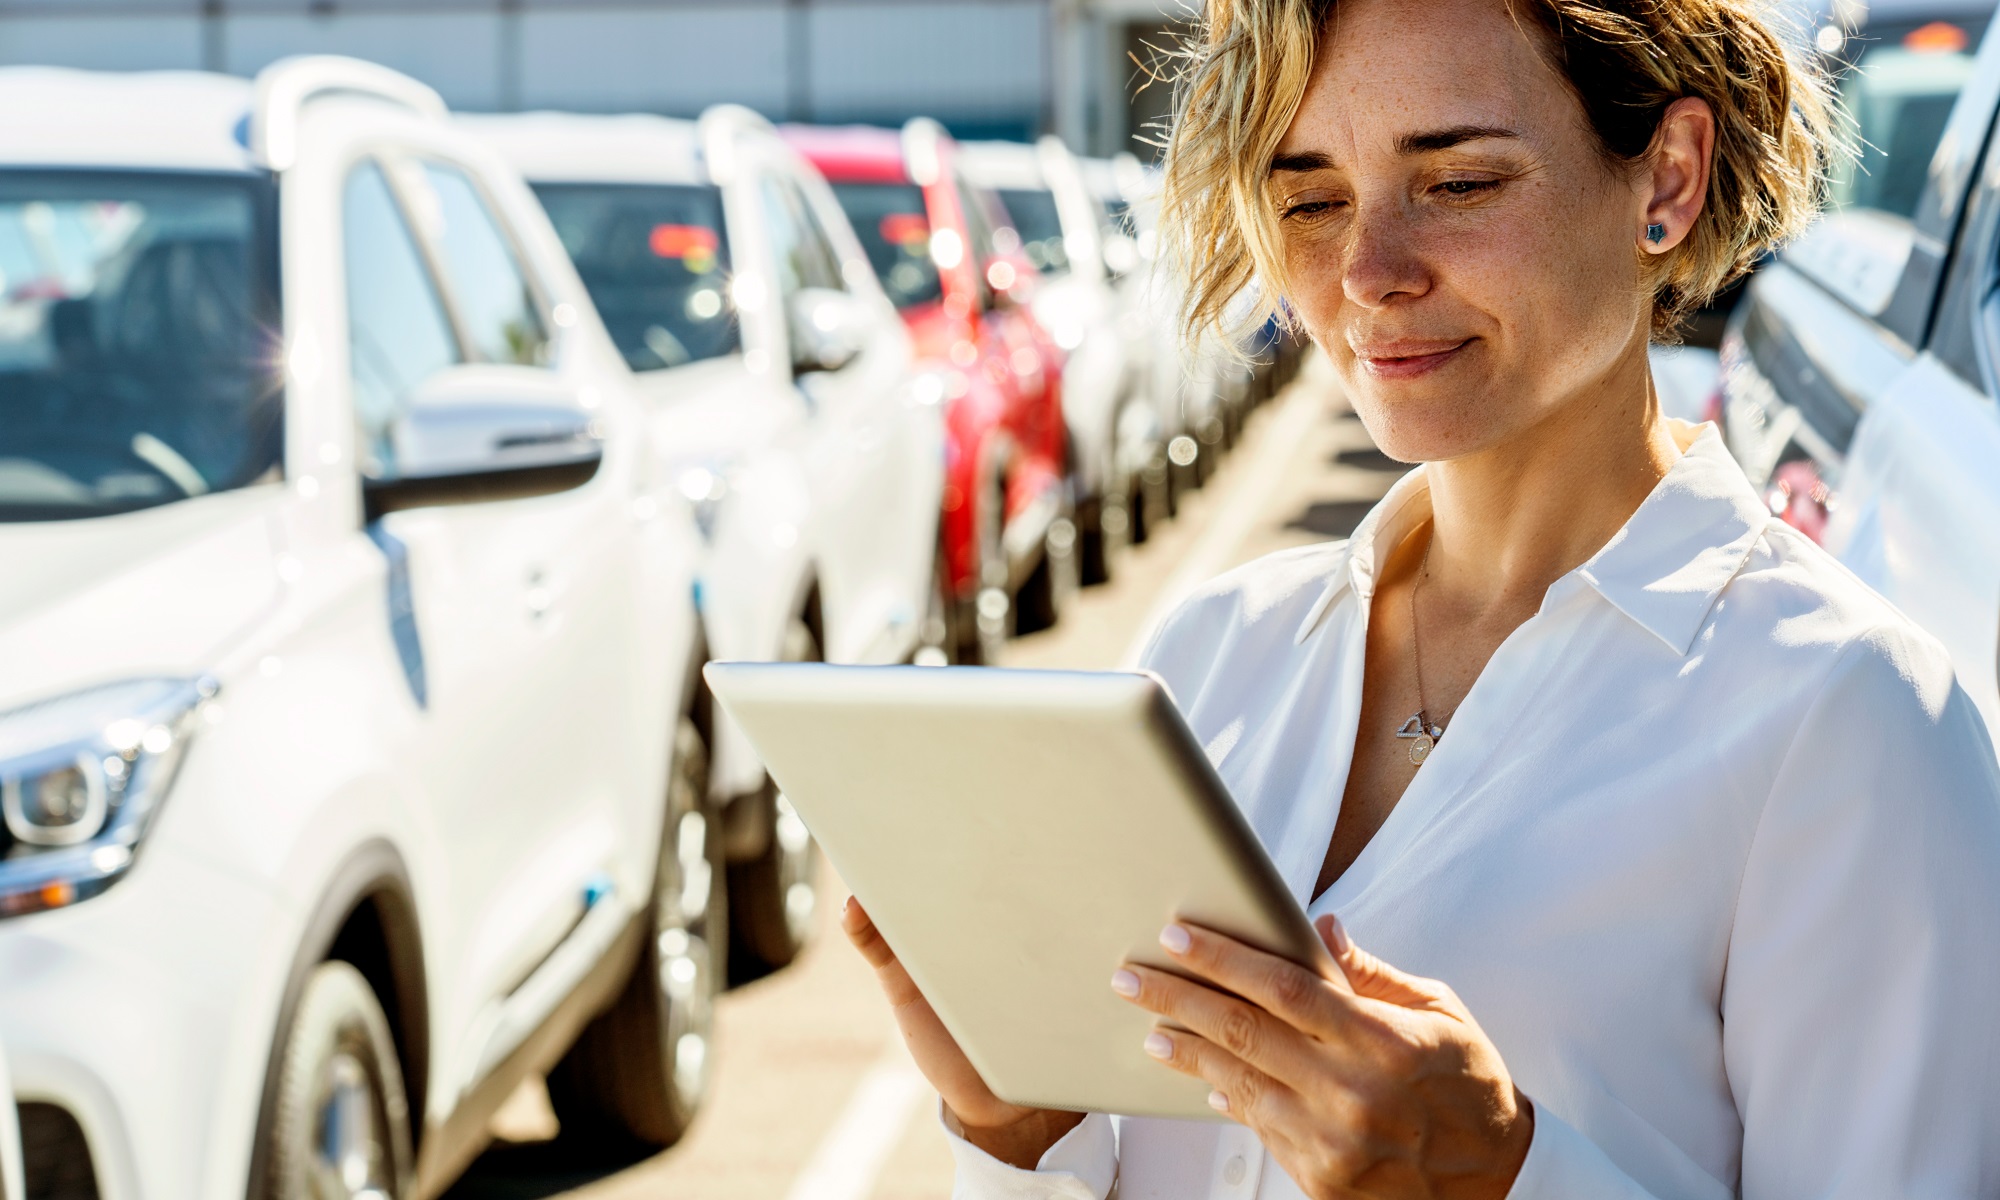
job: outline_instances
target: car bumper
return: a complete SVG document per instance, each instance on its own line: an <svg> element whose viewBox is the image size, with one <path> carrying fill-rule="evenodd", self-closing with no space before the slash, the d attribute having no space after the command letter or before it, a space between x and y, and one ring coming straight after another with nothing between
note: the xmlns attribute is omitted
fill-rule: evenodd
<svg viewBox="0 0 2000 1200"><path fill-rule="evenodd" d="M19 1100L57 1104L74 1116L88 1141L100 1195L106 1200L185 1200L242 1195L277 1000L289 954L284 951L282 906L273 892L182 852L147 846L130 875L103 895L68 908L0 922L0 1029L5 1029L14 1090Z"/></svg>

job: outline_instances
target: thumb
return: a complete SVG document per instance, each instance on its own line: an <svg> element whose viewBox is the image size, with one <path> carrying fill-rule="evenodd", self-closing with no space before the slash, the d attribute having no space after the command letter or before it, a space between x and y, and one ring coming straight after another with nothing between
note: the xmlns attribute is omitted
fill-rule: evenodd
<svg viewBox="0 0 2000 1200"><path fill-rule="evenodd" d="M1403 972L1355 945L1337 915L1327 914L1315 920L1315 928L1357 995L1401 1007L1426 1009L1441 1006L1449 994L1443 985L1433 980Z"/></svg>

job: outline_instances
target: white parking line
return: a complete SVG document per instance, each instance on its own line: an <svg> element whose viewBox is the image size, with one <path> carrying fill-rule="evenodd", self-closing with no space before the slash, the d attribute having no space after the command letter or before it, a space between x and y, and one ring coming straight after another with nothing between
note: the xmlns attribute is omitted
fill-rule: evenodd
<svg viewBox="0 0 2000 1200"><path fill-rule="evenodd" d="M1230 465L1241 477L1159 592L1121 660L1126 669L1137 665L1155 630L1190 592L1225 569L1285 479L1284 465L1317 419L1326 412L1325 387L1306 370L1290 384L1274 417L1261 431L1248 459Z"/></svg>
<svg viewBox="0 0 2000 1200"><path fill-rule="evenodd" d="M916 1107L932 1094L928 1084L899 1044L864 1075L837 1121L826 1134L788 1192L786 1200L868 1200L883 1165L904 1132Z"/></svg>

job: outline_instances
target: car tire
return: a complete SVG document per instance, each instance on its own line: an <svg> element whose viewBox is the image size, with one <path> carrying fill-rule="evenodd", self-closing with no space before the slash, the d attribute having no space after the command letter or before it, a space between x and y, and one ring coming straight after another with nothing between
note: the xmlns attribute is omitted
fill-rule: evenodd
<svg viewBox="0 0 2000 1200"><path fill-rule="evenodd" d="M733 980L746 983L792 963L810 940L817 911L818 847L789 801L768 778L761 793L738 801L771 806L766 816L771 833L761 854L746 861L729 864L727 873L731 911ZM786 661L818 661L821 656L817 640L801 618L788 634L783 652Z"/></svg>
<svg viewBox="0 0 2000 1200"><path fill-rule="evenodd" d="M958 665L962 660L961 648L966 636L962 627L964 615L951 582L949 562L941 547L936 553L931 571L931 585L926 610L913 659L914 665L927 666Z"/></svg>
<svg viewBox="0 0 2000 1200"><path fill-rule="evenodd" d="M1116 560L1129 542L1132 530L1132 516L1129 506L1130 487L1125 480L1115 479L1108 484L1101 495L1091 498L1078 514L1077 573L1079 585L1087 587L1110 583L1114 577Z"/></svg>
<svg viewBox="0 0 2000 1200"><path fill-rule="evenodd" d="M333 1197L373 1200L400 1200L411 1193L413 1160L409 1110L400 1065L387 1017L367 979L347 961L328 961L314 968L304 986L284 1039L269 1148L271 1165L266 1196L271 1200L322 1200Z"/></svg>
<svg viewBox="0 0 2000 1200"><path fill-rule="evenodd" d="M988 482L980 491L987 499L976 516L977 523L972 595L961 603L959 624L960 636L958 660L966 665L997 665L1008 640L1016 628L1015 598L1002 537L1006 510L1006 484L1003 476Z"/></svg>
<svg viewBox="0 0 2000 1200"><path fill-rule="evenodd" d="M1065 487L1063 500L1045 535L1040 560L1020 589L1016 601L1016 630L1020 633L1032 633L1055 627L1079 587L1078 532L1073 507Z"/></svg>
<svg viewBox="0 0 2000 1200"><path fill-rule="evenodd" d="M708 795L708 749L694 721L683 717L676 730L658 863L647 913L647 937L631 975L613 1005L593 1021L548 1078L549 1095L567 1143L579 1145L666 1147L681 1138L698 1112L713 1074L715 1000L726 980L729 924L721 826Z"/></svg>

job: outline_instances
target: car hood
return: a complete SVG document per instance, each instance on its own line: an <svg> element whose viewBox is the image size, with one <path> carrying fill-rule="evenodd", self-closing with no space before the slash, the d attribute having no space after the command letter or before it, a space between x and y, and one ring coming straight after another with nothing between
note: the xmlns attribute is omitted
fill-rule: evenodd
<svg viewBox="0 0 2000 1200"><path fill-rule="evenodd" d="M83 520L0 524L0 559L14 566L0 577L0 709L109 680L149 676L194 674L208 667L231 640L275 604L280 593L273 519L277 487L258 487L187 500L137 512Z"/></svg>

